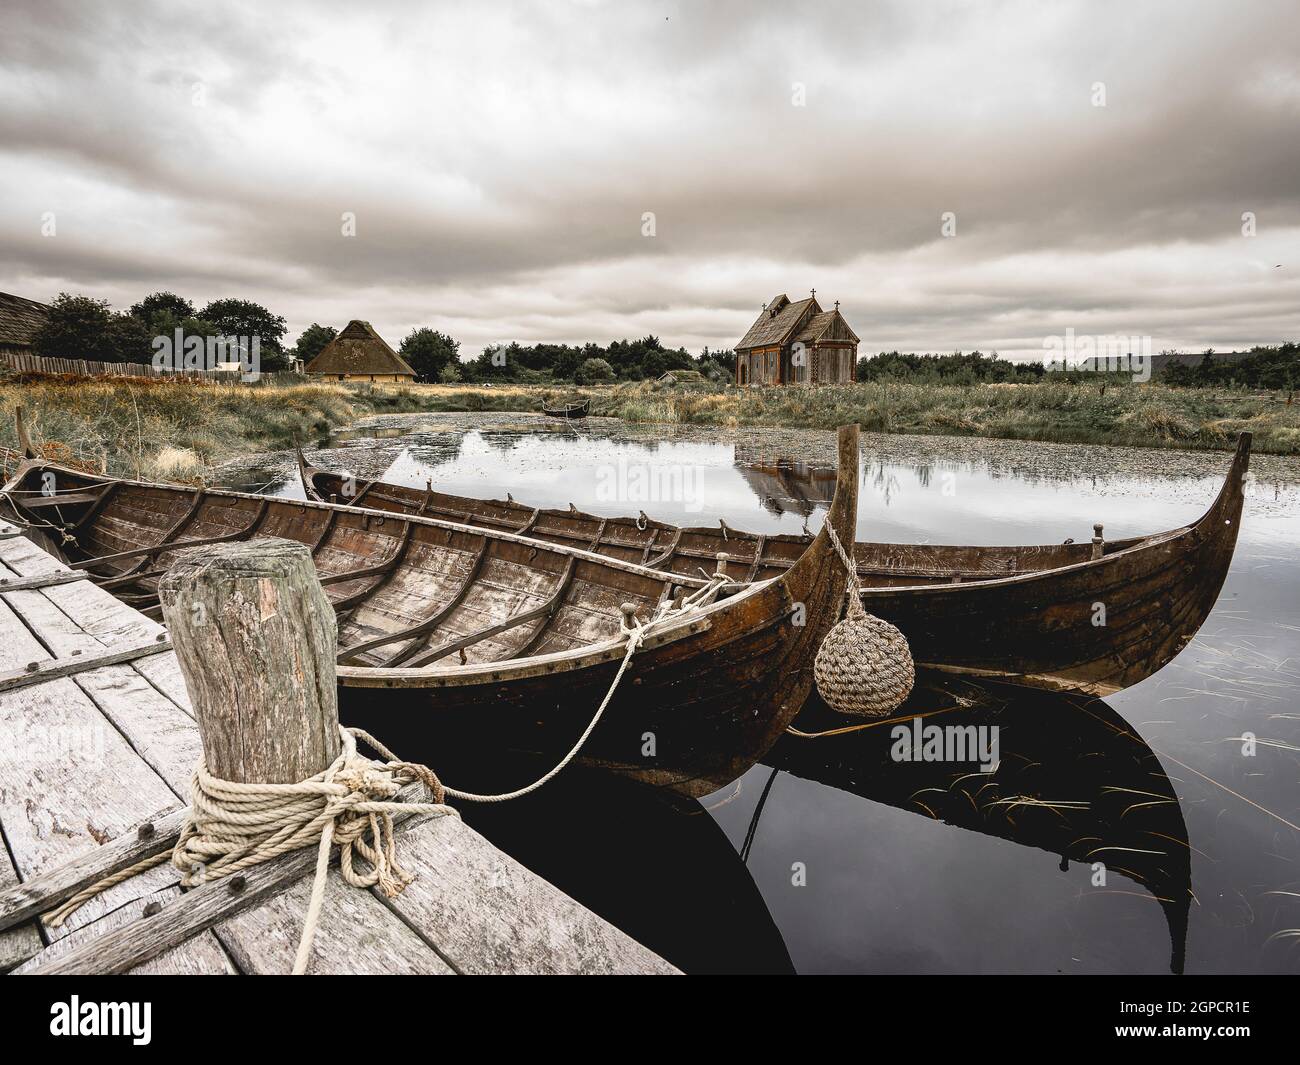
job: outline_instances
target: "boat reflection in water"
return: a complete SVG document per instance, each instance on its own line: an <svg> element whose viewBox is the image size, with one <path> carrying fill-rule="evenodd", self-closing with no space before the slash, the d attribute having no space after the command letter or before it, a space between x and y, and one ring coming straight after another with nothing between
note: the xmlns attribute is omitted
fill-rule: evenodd
<svg viewBox="0 0 1300 1065"><path fill-rule="evenodd" d="M1110 891L1118 874L1150 892L1165 914L1171 942L1171 970L1182 972L1191 892L1188 834L1176 794L1156 754L1104 700L1004 688L923 674L911 699L895 716L850 733L811 739L786 734L762 764L888 806L1060 856L1062 861L1104 865ZM488 806L460 804L466 821L524 864L687 972L790 972L792 964L781 934L744 861L761 825L766 793L757 805L744 842L733 843L699 802L576 766L525 799ZM484 790L507 790L550 768L529 755L493 751L473 760L467 747L448 748L445 733L433 740L414 716L381 720L398 750L435 766L450 785L469 780ZM971 762L896 761L894 725L912 725L918 715L922 724L997 729L998 765L986 774ZM814 697L796 723L799 731L814 732L858 724L832 712ZM348 724L380 727L352 713Z"/></svg>
<svg viewBox="0 0 1300 1065"><path fill-rule="evenodd" d="M764 899L726 834L700 803L599 770L573 765L535 793L502 804L455 803L466 822L518 861L685 972L787 974L794 972L787 948ZM448 785L459 786L467 779L487 791L505 791L540 776L549 766L532 755L495 751L473 762L462 756L447 760L443 734L434 743L409 716L397 747L407 757L434 765ZM362 716L353 714L347 723L369 727Z"/></svg>
<svg viewBox="0 0 1300 1065"><path fill-rule="evenodd" d="M924 677L906 705L892 717L852 733L810 739L787 734L762 761L773 768L918 815L1062 856L1062 871L1070 861L1105 867L1107 879L1118 873L1151 892L1165 914L1171 942L1171 971L1183 972L1191 891L1190 848L1179 799L1155 752L1107 703L1099 699ZM919 724L996 729L999 761L993 771L984 773L974 761L897 761L895 726L905 725L911 733ZM799 730L810 732L844 727L846 721L815 699L796 723ZM749 834L751 840L762 816L759 807Z"/></svg>

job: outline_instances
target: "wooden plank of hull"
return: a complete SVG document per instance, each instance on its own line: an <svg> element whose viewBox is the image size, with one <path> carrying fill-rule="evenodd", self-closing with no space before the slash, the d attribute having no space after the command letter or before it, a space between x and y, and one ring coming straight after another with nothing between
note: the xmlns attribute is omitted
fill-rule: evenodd
<svg viewBox="0 0 1300 1065"><path fill-rule="evenodd" d="M686 641L638 652L603 722L588 742L579 760L691 795L707 794L743 773L754 760L746 752L768 749L801 708L811 687L811 661L796 665L798 650L786 656L793 630L786 609L759 633L735 620L708 634L708 650ZM488 679L479 684L430 687L399 671L373 671L377 679L387 672L394 674L392 688L363 687L350 683L364 679L341 667L340 712L346 722L373 726L395 736L406 734L419 747L470 752L501 749L557 756L573 745L603 697L619 664L613 657L605 665L557 680L554 675L533 674L504 685ZM769 602L753 604L764 612L782 607L774 587Z"/></svg>
<svg viewBox="0 0 1300 1065"><path fill-rule="evenodd" d="M588 551L606 539L601 521L578 548L455 523L362 508L340 508L209 489L195 511L191 491L122 481L85 538L115 555L109 574L136 563L122 553L155 546L185 512L186 540L235 535L257 515L255 536L287 536L316 548L314 561L336 605L357 602L343 629L342 647L354 644L358 633L397 633L451 603L428 633L397 649L419 661L424 648L464 649L466 659L420 668L341 667L341 684L366 689L367 698L389 704L392 689L412 693L421 704L465 708L492 729L515 730L515 708L523 708L524 722L545 718L540 749L569 732L568 745L597 708L623 656L620 606L629 602L645 619L659 603L705 580L672 575ZM591 742L592 757L695 794L737 776L762 755L798 713L812 685L811 660L840 609L847 576L824 530L780 578L726 596L690 617L660 626L644 644ZM851 537L856 520L858 446L856 425L841 430L837 490L827 519L844 539ZM491 546L469 587L446 579L449 555L474 556ZM130 587L143 596L156 591L157 576L143 573ZM642 747L652 731L658 756L647 764L629 746ZM421 593L440 572L439 602ZM805 606L796 625L790 616L795 603ZM526 728L518 742L539 746ZM32 476L48 467L30 463ZM526 615L528 625L508 623Z"/></svg>
<svg viewBox="0 0 1300 1065"><path fill-rule="evenodd" d="M1105 695L1140 681L1170 661L1194 635L1211 611L1233 555L1244 497L1241 485L1248 469L1251 435L1243 432L1219 497L1199 522L1171 532L1110 542L1101 560L1090 559L1091 544L983 548L857 543L856 554L866 609L896 624L908 637L916 662L929 668L1047 689ZM608 537L640 536L643 563L675 572L695 572L710 548L729 551L728 571L741 579L766 578L784 572L782 557L796 557L805 545L798 537L761 537L734 530L684 529L628 518L605 518L548 510L534 532L540 539L580 542L596 524L607 521ZM435 495L440 506L475 507L476 520L508 522L513 512L530 513L523 504ZM369 498L401 513L414 506L415 491L386 483ZM337 476L312 468L299 456L304 483L309 493L333 482ZM1106 604L1106 626L1093 625L1094 603Z"/></svg>
<svg viewBox="0 0 1300 1065"><path fill-rule="evenodd" d="M680 528L648 519L627 517L603 518L574 510L537 511L514 501L482 500L423 491L400 485L360 480L353 483L369 489L366 504L399 513L409 513L429 496L431 513L453 516L487 527L508 528L532 517L536 524L527 535L550 542L586 546L603 520L610 527L599 548L601 553L686 575L697 575L702 564L711 571L718 552L729 553L728 574L738 580L768 579L779 575L797 560L812 538L785 534L763 536L732 528ZM955 574L965 579L986 579L1031 572L1087 560L1091 556L1089 543L1008 547L955 547L943 545L911 545L859 542L854 549L863 585L891 584L908 587L930 581L948 583ZM308 498L327 500L339 495L346 478L310 466L299 454L300 473ZM1114 541L1110 548L1115 551L1138 541Z"/></svg>

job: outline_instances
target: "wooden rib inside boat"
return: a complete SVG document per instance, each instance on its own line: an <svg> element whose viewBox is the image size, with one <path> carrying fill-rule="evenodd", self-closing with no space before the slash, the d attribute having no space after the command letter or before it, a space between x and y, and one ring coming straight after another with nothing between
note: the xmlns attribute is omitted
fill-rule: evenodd
<svg viewBox="0 0 1300 1065"><path fill-rule="evenodd" d="M158 582L177 550L276 536L306 544L338 616L341 704L420 712L431 728L521 750L563 755L582 733L608 690L625 653L624 614L646 621L657 609L711 583L708 574L681 575L573 546L414 513L346 506L112 479L31 458L3 489L4 514L132 605L156 610ZM724 584L715 602L658 624L636 654L605 716L583 749L583 760L690 794L704 793L744 772L773 743L801 708L812 685L812 658L841 607L848 576L823 530L778 578L749 585ZM856 523L858 427L840 429L837 488L827 519L842 539L851 537Z"/></svg>
<svg viewBox="0 0 1300 1065"><path fill-rule="evenodd" d="M908 638L917 666L1038 688L1104 696L1146 678L1171 660L1196 633L1212 609L1231 563L1244 501L1243 483L1249 467L1251 434L1243 433L1216 501L1199 520L1181 528L1147 536L1105 541L1099 525L1091 542L1012 547L913 545L859 542L854 549L865 609L895 624ZM764 580L786 572L808 546L809 537L753 534L727 526L679 528L646 516L597 516L578 511L534 508L513 500L483 500L350 477L310 466L299 453L300 473L310 498L353 502L383 511L437 515L480 528L507 530L548 542L571 545L653 569L696 577L721 551L728 554L727 573L738 581ZM1098 602L1105 603L1105 625L1096 624Z"/></svg>

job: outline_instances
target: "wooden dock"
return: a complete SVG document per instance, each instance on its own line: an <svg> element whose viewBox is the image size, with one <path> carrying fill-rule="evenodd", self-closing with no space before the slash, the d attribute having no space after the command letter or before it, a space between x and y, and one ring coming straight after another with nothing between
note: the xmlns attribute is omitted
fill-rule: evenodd
<svg viewBox="0 0 1300 1065"><path fill-rule="evenodd" d="M14 527L0 522L0 834L0 914L51 882L51 873L72 878L71 862L100 863L106 851L175 825L188 801L191 773L203 749L184 677L162 626L119 601L27 540ZM417 878L396 898L346 885L334 870L329 878L309 969L310 973L673 973L674 967L510 858L457 818L411 816L398 824L398 857ZM0 972L288 973L292 965L306 911L315 849L275 858L230 889L218 906L188 906L186 939L136 965L124 946L135 932L184 908L178 873L169 863L154 867L94 897L56 928L34 915L0 932ZM185 900L216 891L215 885L184 895Z"/></svg>

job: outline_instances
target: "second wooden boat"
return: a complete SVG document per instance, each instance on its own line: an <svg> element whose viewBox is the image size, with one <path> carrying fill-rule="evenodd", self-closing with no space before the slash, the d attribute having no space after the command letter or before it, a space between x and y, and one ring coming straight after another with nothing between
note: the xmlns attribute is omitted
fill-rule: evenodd
<svg viewBox="0 0 1300 1065"><path fill-rule="evenodd" d="M854 551L866 610L895 624L909 640L916 666L1035 688L1104 696L1141 681L1169 662L1194 637L1213 607L1233 557L1244 500L1243 484L1249 467L1251 433L1241 433L1232 463L1216 500L1200 519L1184 527L1147 536L1105 541L1099 525L1091 542L1005 547L857 543ZM786 572L805 551L811 538L792 535L758 535L727 527L679 528L644 515L612 517L530 507L513 499L484 500L350 477L312 467L299 452L300 475L309 498L349 502L391 512L434 514L485 529L506 530L545 542L570 545L665 572L696 576L722 552L728 554L727 572L738 581L760 581Z"/></svg>
<svg viewBox="0 0 1300 1065"><path fill-rule="evenodd" d="M2 513L132 605L158 612L157 584L178 549L278 536L307 545L338 617L340 706L345 719L360 706L417 721L444 751L461 741L481 752L509 748L558 757L571 750L609 690L624 657L628 616L644 622L666 606L705 588L719 598L656 624L632 660L606 712L580 752L583 761L692 795L705 793L741 774L763 755L799 712L812 686L812 659L842 606L848 574L823 530L780 577L749 585L665 572L578 548L430 516L108 478L30 457L0 493ZM841 538L850 538L856 521L858 427L840 430L837 488L827 519ZM457 786L454 766L439 758L436 765Z"/></svg>
<svg viewBox="0 0 1300 1065"><path fill-rule="evenodd" d="M545 415L564 419L579 419L586 418L590 411L590 399L584 399L580 401L571 402L555 406L549 406L543 405L542 410Z"/></svg>

